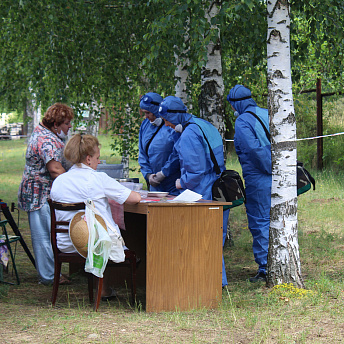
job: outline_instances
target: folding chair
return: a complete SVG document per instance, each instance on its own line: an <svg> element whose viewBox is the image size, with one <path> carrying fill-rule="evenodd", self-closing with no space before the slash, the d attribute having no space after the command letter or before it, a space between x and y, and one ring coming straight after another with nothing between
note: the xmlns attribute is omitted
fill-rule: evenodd
<svg viewBox="0 0 344 344"><path fill-rule="evenodd" d="M0 239L0 247L5 246L6 246L10 254L10 256L15 274L18 286L20 284L20 282L15 262L16 245L18 240L20 240L20 236L12 236L8 235L6 228L7 220L4 220L0 221L1 232ZM3 274L0 274L0 282L13 285L15 284L11 282L7 282L3 280ZM15 248L14 255L11 246L14 242L15 246ZM0 268L2 273L3 271L3 267L1 266Z"/></svg>

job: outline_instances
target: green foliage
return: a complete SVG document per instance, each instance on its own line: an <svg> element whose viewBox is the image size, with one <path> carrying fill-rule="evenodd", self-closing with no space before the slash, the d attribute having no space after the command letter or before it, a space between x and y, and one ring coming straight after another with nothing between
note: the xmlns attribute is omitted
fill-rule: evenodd
<svg viewBox="0 0 344 344"><path fill-rule="evenodd" d="M207 57L207 44L211 41L217 42L219 30L222 53L225 93L238 82L250 88L260 106L266 107L266 42L267 23L265 1L241 0L218 2L221 7L218 15L209 22L204 16L212 2L208 0L199 0L179 2L168 0L130 1L114 0L83 1L17 0L2 0L0 4L0 108L9 111L16 109L22 114L28 100L35 99L45 109L55 101L62 101L73 105L80 120L80 103L92 107L95 101L113 115L113 133L122 134L127 130L130 143L123 142L122 151L130 150L132 157L136 155L132 138L136 137L141 119L138 109L139 96L149 91L156 91L166 96L174 93L175 56L189 60L188 92L192 100L193 114L199 114L198 99L200 94L201 72ZM322 77L325 91L339 90L343 87L344 35L343 31L344 11L342 0L312 1L291 1L291 50L293 85L295 95L301 89L314 88L316 78ZM233 119L231 110L226 103L225 122L230 129ZM307 117L301 120L303 112L299 111L298 118L304 123ZM334 160L341 164L341 156ZM329 161L334 157L328 155Z"/></svg>
<svg viewBox="0 0 344 344"><path fill-rule="evenodd" d="M22 114L15 111L15 112L10 113L8 117L8 123L14 123L23 122L23 118Z"/></svg>
<svg viewBox="0 0 344 344"><path fill-rule="evenodd" d="M297 124L297 138L307 138L317 136L317 120L315 95L300 94L295 96L294 102ZM323 97L323 127L324 135L328 135L343 132L344 116L344 102L341 96ZM325 168L331 168L335 170L343 170L344 164L344 135L336 136L323 138L323 162ZM297 145L298 155L298 159L303 162L306 166L311 166L315 168L317 164L317 140L313 139L312 140L298 141Z"/></svg>

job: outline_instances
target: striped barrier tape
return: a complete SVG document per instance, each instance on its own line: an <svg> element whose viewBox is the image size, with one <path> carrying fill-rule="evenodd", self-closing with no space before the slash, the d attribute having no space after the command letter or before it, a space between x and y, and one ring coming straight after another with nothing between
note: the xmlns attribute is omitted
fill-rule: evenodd
<svg viewBox="0 0 344 344"><path fill-rule="evenodd" d="M317 136L305 138L296 139L295 141L311 140L314 139L329 137L337 136L342 135L344 134L344 132L340 132L338 133L325 135L319 136ZM227 139L224 141L229 142L233 142L235 141L231 139ZM283 142L293 141L295 140L287 140Z"/></svg>

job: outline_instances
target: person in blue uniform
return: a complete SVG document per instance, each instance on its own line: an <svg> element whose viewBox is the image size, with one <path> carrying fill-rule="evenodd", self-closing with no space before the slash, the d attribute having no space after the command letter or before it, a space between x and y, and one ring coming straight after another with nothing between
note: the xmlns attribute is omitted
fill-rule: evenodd
<svg viewBox="0 0 344 344"><path fill-rule="evenodd" d="M251 282L266 281L266 274L269 238L271 195L272 172L271 159L271 146L263 127L255 115L262 121L267 130L269 130L269 121L268 110L258 107L256 103L252 98L250 90L242 85L236 85L230 91L227 98L235 112L236 119L235 126L234 144L242 169L245 182L246 196L246 210L249 228L253 237L253 250L255 261L259 267L257 275L249 279Z"/></svg>
<svg viewBox="0 0 344 344"><path fill-rule="evenodd" d="M212 186L219 175L216 174L213 163L210 156L210 151L204 135L207 137L215 156L217 162L222 172L225 168L224 162L223 143L221 136L218 131L212 124L207 121L188 113L186 107L180 98L173 96L168 96L161 102L159 110L160 117L164 119L166 126L169 126L181 134L180 138L175 145L175 150L179 157L181 174L180 179L176 179L176 188L182 191L188 189L201 194L205 200L212 200ZM223 226L223 243L226 236L228 218L229 216L229 209L224 211ZM223 259L222 284L224 288L228 283Z"/></svg>
<svg viewBox="0 0 344 344"><path fill-rule="evenodd" d="M180 135L170 128L164 126L164 121L159 115L159 104L163 99L158 93L149 92L142 97L140 101L140 110L144 113L145 117L140 127L139 136L139 156L138 161L141 168L141 172L147 182L150 191L168 192L173 195L178 195L180 192L176 189L175 182L180 176L180 170L178 157L172 154L174 145Z"/></svg>

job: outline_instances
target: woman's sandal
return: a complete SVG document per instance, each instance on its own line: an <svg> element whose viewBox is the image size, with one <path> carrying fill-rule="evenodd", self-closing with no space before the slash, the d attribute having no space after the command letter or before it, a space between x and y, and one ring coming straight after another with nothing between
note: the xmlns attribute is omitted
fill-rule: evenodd
<svg viewBox="0 0 344 344"><path fill-rule="evenodd" d="M67 285L71 284L71 282L68 278L67 276L63 275L61 275L59 281L59 285Z"/></svg>

